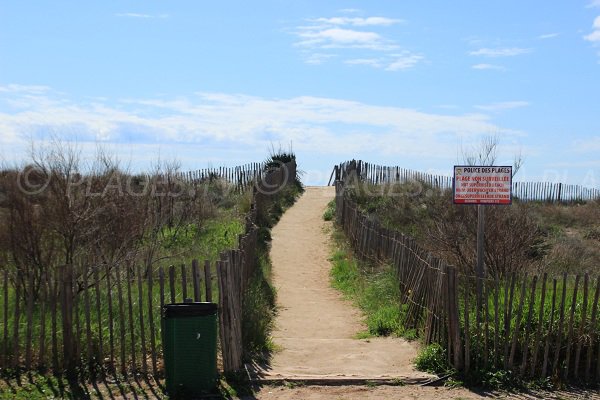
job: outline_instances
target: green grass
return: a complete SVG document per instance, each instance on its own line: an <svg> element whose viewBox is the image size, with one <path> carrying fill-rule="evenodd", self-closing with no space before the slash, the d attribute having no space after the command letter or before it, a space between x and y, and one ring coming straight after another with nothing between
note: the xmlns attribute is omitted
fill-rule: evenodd
<svg viewBox="0 0 600 400"><path fill-rule="evenodd" d="M330 201L327 205L327 207L323 215L323 219L326 221L330 221L334 218L335 214L335 208L336 204L335 199Z"/></svg>
<svg viewBox="0 0 600 400"><path fill-rule="evenodd" d="M401 322L404 316L404 308L400 306L399 301L400 295L398 287L398 283L391 266L387 265L376 266L363 264L356 260L347 246L341 241L340 232L336 232L335 248L330 258L332 265L330 273L332 286L340 291L348 298L357 304L363 312L368 331L361 334L357 337L364 338L371 336L387 336L392 335L415 339L415 332L411 330L406 330L402 327Z"/></svg>

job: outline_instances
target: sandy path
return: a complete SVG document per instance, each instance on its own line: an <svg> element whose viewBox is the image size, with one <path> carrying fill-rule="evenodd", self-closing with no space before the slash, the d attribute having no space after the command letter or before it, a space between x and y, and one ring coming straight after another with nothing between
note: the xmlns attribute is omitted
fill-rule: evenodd
<svg viewBox="0 0 600 400"><path fill-rule="evenodd" d="M334 187L307 187L302 197L284 215L272 232L272 244L271 253L274 285L277 289L278 313L273 338L280 351L275 352L270 367L261 372L271 378L291 377L382 378L425 379L428 375L413 370L411 361L416 355L416 346L398 338L374 338L366 340L354 339L355 335L364 329L361 313L330 286L329 235L326 231L329 223L323 221L322 216L327 204L334 196Z"/></svg>

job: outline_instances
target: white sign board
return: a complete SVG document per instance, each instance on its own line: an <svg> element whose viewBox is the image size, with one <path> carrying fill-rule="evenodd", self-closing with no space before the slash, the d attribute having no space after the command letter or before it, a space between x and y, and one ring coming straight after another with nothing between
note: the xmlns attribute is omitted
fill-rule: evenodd
<svg viewBox="0 0 600 400"><path fill-rule="evenodd" d="M454 166L453 200L455 204L473 204L510 205L512 202L512 166Z"/></svg>

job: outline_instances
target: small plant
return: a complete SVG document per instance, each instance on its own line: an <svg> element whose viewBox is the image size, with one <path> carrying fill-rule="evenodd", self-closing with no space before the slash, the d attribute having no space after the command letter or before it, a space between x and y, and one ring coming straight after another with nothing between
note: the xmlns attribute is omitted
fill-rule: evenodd
<svg viewBox="0 0 600 400"><path fill-rule="evenodd" d="M335 200L331 200L328 204L326 209L323 215L323 219L326 221L331 221L335 215L335 206L336 208Z"/></svg>
<svg viewBox="0 0 600 400"><path fill-rule="evenodd" d="M451 368L447 361L446 350L439 344L434 343L427 346L422 350L415 360L415 365L418 370L438 374L444 374L450 371Z"/></svg>

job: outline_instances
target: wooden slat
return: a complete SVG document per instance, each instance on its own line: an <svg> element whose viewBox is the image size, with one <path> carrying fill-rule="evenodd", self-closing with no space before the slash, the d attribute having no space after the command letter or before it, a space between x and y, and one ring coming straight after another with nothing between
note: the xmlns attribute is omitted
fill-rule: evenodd
<svg viewBox="0 0 600 400"><path fill-rule="evenodd" d="M507 282L505 289L505 298L504 296L505 307L504 316L505 314L504 327L504 368L509 369L510 338L511 328L512 313L514 293L514 288L516 280L516 276L513 272L510 279L510 292L508 287L509 282ZM506 301L508 297L508 304Z"/></svg>
<svg viewBox="0 0 600 400"><path fill-rule="evenodd" d="M125 327L125 316L123 291L122 286L123 274L120 268L115 269L115 277L117 285L118 298L119 314L119 322L120 344L120 361L121 371L123 374L127 374L126 359L126 343L125 336L126 332Z"/></svg>
<svg viewBox="0 0 600 400"><path fill-rule="evenodd" d="M598 302L600 294L600 277L598 277L597 280L595 293L592 307L591 320L591 329L592 331L590 345L588 348L587 356L586 369L586 381L589 382L591 377L592 371L592 362L594 346L596 344L600 353L600 345L597 345L598 341L598 335L596 327L597 316L598 310ZM600 366L597 371L600 373Z"/></svg>
<svg viewBox="0 0 600 400"><path fill-rule="evenodd" d="M13 369L17 369L19 366L19 352L20 348L19 343L19 336L20 316L21 312L20 308L21 294L21 285L19 277L19 273L17 271L17 278L15 281L15 307L13 323L13 338L12 361L12 365Z"/></svg>
<svg viewBox="0 0 600 400"><path fill-rule="evenodd" d="M197 302L201 301L200 290L200 284L198 267L198 263L197 259L193 259L192 262L192 276L194 295L194 301Z"/></svg>
<svg viewBox="0 0 600 400"><path fill-rule="evenodd" d="M573 291L570 316L569 319L568 332L567 345L565 365L564 376L567 379L569 375L570 365L572 345L574 330L574 318L577 302L577 295L580 278L578 274L576 277L575 284Z"/></svg>
<svg viewBox="0 0 600 400"><path fill-rule="evenodd" d="M544 314L546 291L547 277L547 273L544 273L542 283L541 295L536 333L534 344L534 348L531 365L531 376L535 376L535 371L537 363L540 346L541 344L542 330L544 322Z"/></svg>
<svg viewBox="0 0 600 400"><path fill-rule="evenodd" d="M157 353L155 336L154 313L155 311L153 305L153 273L151 265L148 265L147 273L148 295L148 313L150 332L150 347L152 363L152 371L154 378L158 377L157 357Z"/></svg>
<svg viewBox="0 0 600 400"><path fill-rule="evenodd" d="M565 304L567 289L567 275L565 272L563 275L563 284L562 291L561 300L559 308L559 320L557 330L554 361L552 367L553 371L557 372L558 367L560 358L560 354L562 338L565 308L566 304Z"/></svg>
<svg viewBox="0 0 600 400"><path fill-rule="evenodd" d="M543 363L541 375L542 378L546 377L547 373L547 368L549 361L550 343L553 332L553 325L555 309L557 292L557 280L553 278L553 289L551 309L550 316L550 323L548 331L546 338Z"/></svg>
<svg viewBox="0 0 600 400"><path fill-rule="evenodd" d="M51 286L51 332L52 354L52 367L55 374L59 373L58 339L57 332L58 331L57 327L58 323L57 319L58 297L58 281L59 283L58 273L55 271L50 280Z"/></svg>
<svg viewBox="0 0 600 400"><path fill-rule="evenodd" d="M499 323L499 297L500 285L499 278L496 276L494 284L494 359L493 363L496 368L499 362L499 332L500 328Z"/></svg>
<svg viewBox="0 0 600 400"><path fill-rule="evenodd" d="M465 292L464 301L464 371L467 375L469 373L470 365L470 343L471 335L469 323L469 299L470 291L466 288ZM467 287L468 283L467 279L464 279ZM479 305L476 301L476 307L479 307ZM477 315L478 313L477 309L476 311ZM478 300L481 301L481 298Z"/></svg>
<svg viewBox="0 0 600 400"><path fill-rule="evenodd" d="M188 300L187 293L187 281L186 266L185 264L181 264L181 270L182 290L182 296L184 301Z"/></svg>
<svg viewBox="0 0 600 400"><path fill-rule="evenodd" d="M520 333L521 321L524 303L525 296L527 287L527 279L528 278L524 277L521 287L520 297L517 314L515 326L512 337L511 351L510 352L508 367L512 369L515 359L515 355L519 337Z"/></svg>
<svg viewBox="0 0 600 400"><path fill-rule="evenodd" d="M171 304L175 303L176 301L175 286L175 269L174 265L170 265L168 270L169 278L170 299Z"/></svg>
<svg viewBox="0 0 600 400"><path fill-rule="evenodd" d="M142 271L140 265L138 264L136 272L137 278L138 303L139 313L139 322L140 332L141 348L142 370L144 374L148 373L147 357L146 338L144 319L144 311L143 290L143 286Z"/></svg>
<svg viewBox="0 0 600 400"><path fill-rule="evenodd" d="M46 326L47 308L49 300L48 289L48 271L47 269L42 272L40 279L41 279L40 286L40 321L39 342L40 344L38 358L38 365L41 369L45 369L46 351Z"/></svg>
<svg viewBox="0 0 600 400"><path fill-rule="evenodd" d="M523 358L521 366L521 375L525 377L527 364L529 346L530 326L532 326L532 319L534 306L535 302L536 292L536 286L538 277L534 275L531 285L531 289L529 305L526 322L525 329L525 336L522 348Z"/></svg>
<svg viewBox="0 0 600 400"><path fill-rule="evenodd" d="M127 265L126 270L127 298L128 312L129 328L130 336L131 364L133 371L137 371L136 343L135 341L136 337L134 328L134 324L132 292L131 285L132 287L132 276L131 267Z"/></svg>
<svg viewBox="0 0 600 400"><path fill-rule="evenodd" d="M26 317L26 325L27 323L26 333L25 350L26 348L25 365L26 369L31 370L32 354L33 323L34 290L34 276L31 272L29 275L27 292Z"/></svg>
<svg viewBox="0 0 600 400"><path fill-rule="evenodd" d="M205 285L205 298L207 302L212 302L212 287L211 268L211 264L209 260L206 260L204 265Z"/></svg>
<svg viewBox="0 0 600 400"><path fill-rule="evenodd" d="M588 292L589 279L589 275L586 273L584 276L584 287L583 285L584 294L582 307L581 314L581 319L579 328L579 332L577 338L577 344L575 360L574 371L574 377L577 379L579 376L579 368L581 357L582 344L584 339L585 326L587 314Z"/></svg>
<svg viewBox="0 0 600 400"><path fill-rule="evenodd" d="M109 263L105 264L106 283L107 303L109 339L110 366L110 371L113 372L115 371L115 354L114 331L114 323L113 304L112 293L111 270Z"/></svg>
<svg viewBox="0 0 600 400"><path fill-rule="evenodd" d="M165 288L164 290L165 282L164 268L161 266L159 268L159 281L160 301L160 314L162 318L163 309L165 304Z"/></svg>
<svg viewBox="0 0 600 400"><path fill-rule="evenodd" d="M3 311L4 309L3 318L3 347L2 352L3 356L2 361L3 359L2 367L7 368L9 365L9 356L8 340L9 330L8 319L9 307L8 303L9 299L8 292L8 269L5 267L3 271Z"/></svg>
<svg viewBox="0 0 600 400"><path fill-rule="evenodd" d="M89 281L89 270L86 265L83 270L84 303L85 326L86 332L86 356L88 363L91 369L92 363L93 355L92 348L92 340L90 303L89 292L90 288Z"/></svg>
<svg viewBox="0 0 600 400"><path fill-rule="evenodd" d="M102 313L101 298L100 285L99 266L93 268L94 287L95 291L96 319L97 324L98 340L98 348L97 361L98 365L102 365L104 357L104 348L103 339L104 341L102 318ZM103 371L101 368L101 372Z"/></svg>

